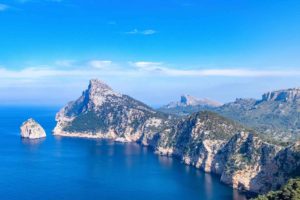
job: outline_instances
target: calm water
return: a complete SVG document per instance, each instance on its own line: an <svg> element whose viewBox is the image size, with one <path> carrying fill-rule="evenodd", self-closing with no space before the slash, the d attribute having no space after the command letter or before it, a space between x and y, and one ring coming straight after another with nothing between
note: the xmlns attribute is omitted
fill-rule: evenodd
<svg viewBox="0 0 300 200"><path fill-rule="evenodd" d="M55 137L51 135L51 131L55 125L54 116L58 108L0 107L0 200L27 200L42 199L77 200L82 199L86 200L107 199L140 199L144 200L151 199L214 199L218 200L233 199L245 199L243 195L219 182L219 178L180 163L177 159L157 156L150 150L135 144L122 144L109 141L86 139ZM47 139L29 141L20 139L19 134L19 125L29 117L33 117L40 122L47 132Z"/></svg>

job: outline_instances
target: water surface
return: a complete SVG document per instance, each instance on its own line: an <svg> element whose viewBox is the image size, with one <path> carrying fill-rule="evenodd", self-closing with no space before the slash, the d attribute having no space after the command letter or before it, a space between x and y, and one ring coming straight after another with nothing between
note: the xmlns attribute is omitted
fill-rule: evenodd
<svg viewBox="0 0 300 200"><path fill-rule="evenodd" d="M161 199L199 199L219 200L234 199L241 200L245 199L244 195L219 182L219 177L205 173L192 167L187 166L175 159L156 155L149 149L136 144L124 144L106 140L71 138L55 137L51 135L51 131L55 125L54 116L59 108L13 107L0 107L0 200L22 200L47 199L72 200L121 199L140 199L144 200ZM19 126L30 117L36 119L45 129L47 133L47 138L38 140L24 140L19 137Z"/></svg>

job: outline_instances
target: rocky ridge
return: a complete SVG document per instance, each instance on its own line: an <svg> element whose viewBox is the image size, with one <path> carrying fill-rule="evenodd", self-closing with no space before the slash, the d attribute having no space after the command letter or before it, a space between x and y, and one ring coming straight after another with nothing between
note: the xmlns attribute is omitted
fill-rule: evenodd
<svg viewBox="0 0 300 200"><path fill-rule="evenodd" d="M158 154L177 157L187 164L192 165L205 171L215 173L220 175L221 181L234 187L243 190L259 193L263 193L276 188L283 184L299 170L300 162L300 144L297 142L287 147L283 147L266 142L261 136L254 131L247 129L235 122L210 111L200 112L185 117L179 118L169 115L163 114L128 96L114 92L110 87L98 80L92 80L88 88L77 101L71 102L56 115L57 125L54 130L54 135L85 137L109 138L117 141L128 142L136 142L151 146ZM239 100L247 103L241 105L245 107L251 106L252 100L247 101ZM237 104L240 108L241 104Z"/></svg>

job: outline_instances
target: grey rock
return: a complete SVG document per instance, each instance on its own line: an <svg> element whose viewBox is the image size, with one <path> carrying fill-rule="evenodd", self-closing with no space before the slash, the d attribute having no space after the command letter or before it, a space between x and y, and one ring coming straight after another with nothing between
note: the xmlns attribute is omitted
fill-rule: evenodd
<svg viewBox="0 0 300 200"><path fill-rule="evenodd" d="M21 136L22 138L35 139L42 138L46 137L46 134L44 130L41 125L36 122L36 121L31 118L24 122L20 128L21 132Z"/></svg>

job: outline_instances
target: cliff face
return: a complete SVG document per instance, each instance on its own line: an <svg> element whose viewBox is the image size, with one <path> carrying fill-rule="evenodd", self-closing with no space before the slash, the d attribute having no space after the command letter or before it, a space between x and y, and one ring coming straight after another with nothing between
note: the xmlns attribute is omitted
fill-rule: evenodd
<svg viewBox="0 0 300 200"><path fill-rule="evenodd" d="M274 101L291 102L300 101L300 88L292 88L294 89L281 90L265 93L262 97L262 101Z"/></svg>
<svg viewBox="0 0 300 200"><path fill-rule="evenodd" d="M299 142L285 148L270 144L264 141L261 136L253 131L247 129L240 125L217 114L208 111L196 113L184 118L175 118L171 116L162 114L152 109L140 102L131 98L131 97L114 92L110 87L98 80L92 80L88 88L78 100L70 103L59 112L56 117L57 125L53 133L57 135L87 137L110 138L118 141L129 142L138 142L143 144L152 146L156 152L163 155L174 156L180 159L185 163L202 169L207 172L215 173L221 175L221 181L239 189L244 190L262 193L280 186L286 182L288 178L293 177L299 170L300 162L299 149ZM252 106L252 100L241 100L235 106L245 109Z"/></svg>
<svg viewBox="0 0 300 200"><path fill-rule="evenodd" d="M235 188L242 190L251 191L257 193L264 193L272 189L276 189L283 184L299 170L300 162L299 152L300 152L298 143L288 147L284 148L264 142L257 134L244 128L229 120L210 112L202 112L193 115L178 123L176 127L163 135L156 147L156 152L163 155L172 155L177 157L187 164L192 165L205 171L215 173L221 175L221 181Z"/></svg>

